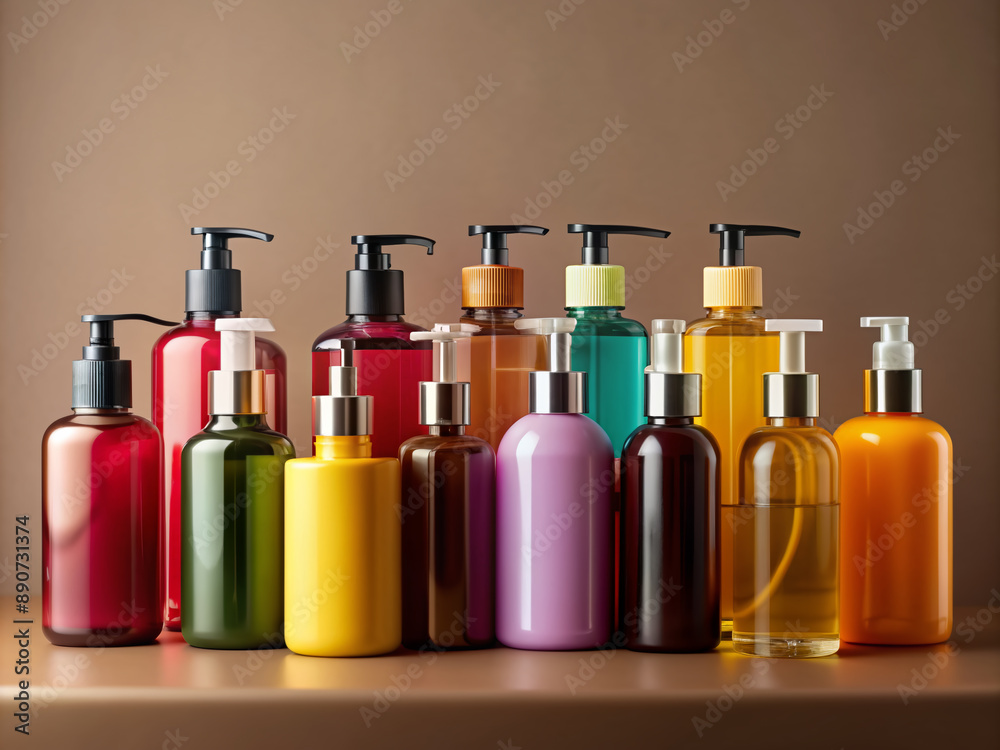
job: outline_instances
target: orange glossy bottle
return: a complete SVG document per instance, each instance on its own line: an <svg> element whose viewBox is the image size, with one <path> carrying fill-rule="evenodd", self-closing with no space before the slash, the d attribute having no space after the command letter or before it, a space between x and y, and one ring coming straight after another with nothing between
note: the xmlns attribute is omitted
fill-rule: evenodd
<svg viewBox="0 0 1000 750"><path fill-rule="evenodd" d="M458 358L458 380L471 383L471 414L467 434L485 440L496 450L506 431L519 419L529 413L529 372L547 369L544 337L530 331L516 329L513 322L522 317L523 301L523 269L508 265L507 233L547 234L548 229L527 225L474 225L469 227L470 236L483 234L482 264L462 268L462 306L464 310L460 323L475 326L470 339L460 343Z"/></svg>
<svg viewBox="0 0 1000 750"><path fill-rule="evenodd" d="M864 415L845 422L835 433L842 455L841 630L843 640L862 644L918 645L946 641L952 629L952 442L947 432L937 423L921 417L921 370L914 369L913 344L907 340L908 317L894 318L862 318L862 327L882 327L882 341L875 343L873 368L864 374Z"/></svg>

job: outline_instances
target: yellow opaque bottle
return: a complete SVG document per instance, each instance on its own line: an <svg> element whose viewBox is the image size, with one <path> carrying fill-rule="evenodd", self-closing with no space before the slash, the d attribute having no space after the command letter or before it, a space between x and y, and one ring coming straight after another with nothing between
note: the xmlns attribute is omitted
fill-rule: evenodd
<svg viewBox="0 0 1000 750"><path fill-rule="evenodd" d="M400 472L397 458L372 458L372 396L356 396L356 368L348 366L331 366L331 396L313 396L313 420L316 427L315 457L290 460L285 468L285 638L287 646L296 653L315 656L366 656L393 652L401 644L401 530L398 508L400 497Z"/></svg>
<svg viewBox="0 0 1000 750"><path fill-rule="evenodd" d="M864 372L864 415L845 422L835 433L842 457L843 494L841 552L841 636L849 642L878 645L921 645L946 641L952 630L952 440L939 424L922 417L921 371L914 368L914 348L907 335L908 318L862 318L861 326L882 328L882 340L874 344L873 368Z"/></svg>
<svg viewBox="0 0 1000 750"><path fill-rule="evenodd" d="M804 370L804 332L822 330L822 321L790 320L768 320L767 330L781 331L780 372L766 373L763 380L765 426L750 433L741 449L739 505L733 516L733 650L753 656L801 658L834 654L839 649L838 553L839 531L839 451L831 435L815 423L819 415L819 377Z"/></svg>
<svg viewBox="0 0 1000 750"><path fill-rule="evenodd" d="M778 370L778 336L765 330L765 318L762 314L762 268L744 265L744 237L763 235L799 236L799 231L777 227L753 225L712 224L709 232L720 235L720 265L704 268L704 304L707 316L688 325L684 341L685 370L702 375L702 414L694 422L710 431L717 440L720 451L721 525L721 611L723 635L728 637L732 628L733 594L732 580L734 515L738 504L739 453L742 442L755 429L764 425L761 384L764 373Z"/></svg>

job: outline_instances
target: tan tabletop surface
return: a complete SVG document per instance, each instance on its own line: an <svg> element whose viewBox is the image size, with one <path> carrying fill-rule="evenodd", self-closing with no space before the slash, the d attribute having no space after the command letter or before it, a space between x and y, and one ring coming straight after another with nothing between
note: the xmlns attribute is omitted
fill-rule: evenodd
<svg viewBox="0 0 1000 750"><path fill-rule="evenodd" d="M30 625L14 625L14 601L5 597L0 603L6 624L0 650L4 704L0 747L169 749L363 747L523 749L648 747L807 748L1000 748L1000 608L959 609L951 645L905 648L843 647L837 656L817 660L777 661L737 656L726 643L712 654L654 655L629 652L528 652L501 648L465 653L403 652L379 658L331 659L304 657L282 650L227 652L189 648L177 633L163 633L156 645L116 649L53 648L43 636L39 617ZM19 657L17 628L29 627L30 737L15 732L19 675L13 674Z"/></svg>

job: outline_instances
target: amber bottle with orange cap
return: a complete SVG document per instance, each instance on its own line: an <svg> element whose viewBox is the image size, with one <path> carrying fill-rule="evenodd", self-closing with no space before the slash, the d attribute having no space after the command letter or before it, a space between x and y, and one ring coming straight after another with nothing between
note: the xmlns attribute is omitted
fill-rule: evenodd
<svg viewBox="0 0 1000 750"><path fill-rule="evenodd" d="M721 527L721 614L723 635L728 638L732 629L733 585L733 530L738 522L738 468L741 443L753 430L764 425L763 397L760 385L764 373L779 370L779 344L777 334L766 332L762 306L762 268L744 265L744 238L748 236L777 235L799 237L800 231L774 226L727 224L710 224L710 233L720 234L720 264L704 268L704 304L707 316L690 324L685 335L684 358L686 371L702 374L702 413L694 422L710 431L717 440L720 451Z"/></svg>
<svg viewBox="0 0 1000 750"><path fill-rule="evenodd" d="M459 349L458 363L459 381L471 382L470 423L466 433L489 442L495 451L509 427L529 412L529 372L546 369L544 338L533 331L516 329L513 322L522 317L523 301L523 269L508 265L507 234L514 233L546 234L549 229L528 225L470 225L469 236L483 235L482 264L462 268L462 323L478 327Z"/></svg>

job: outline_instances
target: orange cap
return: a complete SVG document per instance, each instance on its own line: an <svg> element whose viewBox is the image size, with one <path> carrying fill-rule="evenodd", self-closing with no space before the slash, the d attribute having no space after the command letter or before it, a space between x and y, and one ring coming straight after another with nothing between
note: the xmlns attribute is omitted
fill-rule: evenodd
<svg viewBox="0 0 1000 750"><path fill-rule="evenodd" d="M469 225L469 236L483 235L482 261L480 265L465 267L462 271L462 308L497 308L501 307L523 309L523 269L507 265L508 261L507 235L511 233L545 235L549 229L531 225Z"/></svg>
<svg viewBox="0 0 1000 750"><path fill-rule="evenodd" d="M495 307L507 307L523 309L523 269L504 265L477 265L463 268L462 273L462 308Z"/></svg>

